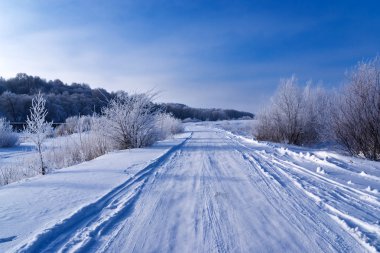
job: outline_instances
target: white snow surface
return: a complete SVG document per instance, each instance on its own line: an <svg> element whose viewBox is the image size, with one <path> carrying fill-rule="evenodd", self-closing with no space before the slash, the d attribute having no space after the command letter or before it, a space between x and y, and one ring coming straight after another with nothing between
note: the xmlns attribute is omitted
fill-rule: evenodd
<svg viewBox="0 0 380 253"><path fill-rule="evenodd" d="M150 148L121 151L108 154L89 162L60 170L45 176L39 176L0 188L0 252L375 252L380 250L380 163L340 155L330 151L277 145L259 142L202 124L188 124L187 132L171 140L160 142Z"/></svg>

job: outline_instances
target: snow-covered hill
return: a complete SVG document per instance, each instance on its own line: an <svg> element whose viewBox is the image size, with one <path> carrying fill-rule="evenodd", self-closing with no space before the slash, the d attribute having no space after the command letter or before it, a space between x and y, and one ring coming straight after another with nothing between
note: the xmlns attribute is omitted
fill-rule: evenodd
<svg viewBox="0 0 380 253"><path fill-rule="evenodd" d="M158 143L151 148L117 152L100 157L92 161L0 188L0 252L42 252L360 252L380 250L380 163L338 155L331 152L288 147L258 142L198 123L188 125L186 133L172 140Z"/></svg>

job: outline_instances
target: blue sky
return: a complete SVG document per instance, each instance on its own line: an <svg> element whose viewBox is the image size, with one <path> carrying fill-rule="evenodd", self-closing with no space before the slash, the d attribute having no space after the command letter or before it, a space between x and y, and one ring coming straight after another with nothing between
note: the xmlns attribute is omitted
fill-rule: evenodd
<svg viewBox="0 0 380 253"><path fill-rule="evenodd" d="M371 58L380 53L380 1L209 1L141 0L137 1L95 0L21 0L15 1L5 0L0 2L0 76L11 77L20 72L52 79L58 78L65 82L87 82L93 87L101 87L111 90L125 90L129 92L139 92L154 89L162 91L158 100L186 103L192 106L234 108L257 112L276 89L280 78L296 74L301 82L311 79L322 82L327 87L339 87L344 80L344 72L360 60Z"/></svg>

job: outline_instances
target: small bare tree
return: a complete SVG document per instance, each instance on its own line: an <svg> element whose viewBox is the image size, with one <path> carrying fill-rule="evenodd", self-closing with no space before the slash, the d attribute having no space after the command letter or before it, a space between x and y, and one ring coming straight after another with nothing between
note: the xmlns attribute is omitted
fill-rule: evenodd
<svg viewBox="0 0 380 253"><path fill-rule="evenodd" d="M44 162L42 150L43 145L48 135L51 131L52 123L46 121L47 111L45 107L46 101L43 97L41 93L39 93L32 99L32 105L30 108L30 116L27 117L25 132L27 135L33 142L36 146L40 160L40 164L41 174L44 175L46 174L46 166Z"/></svg>

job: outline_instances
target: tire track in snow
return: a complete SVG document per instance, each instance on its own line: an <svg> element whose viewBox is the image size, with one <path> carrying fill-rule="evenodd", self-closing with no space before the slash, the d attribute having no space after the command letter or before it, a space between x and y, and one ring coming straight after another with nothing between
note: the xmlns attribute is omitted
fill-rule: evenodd
<svg viewBox="0 0 380 253"><path fill-rule="evenodd" d="M354 238L371 252L377 252L380 248L380 226L376 223L371 223L370 221L378 222L380 210L378 201L370 195L361 191L339 183L307 170L289 161L283 161L277 158L272 159L285 176L289 177L298 188L305 192L306 195L312 199L326 212L343 228L349 232ZM291 169L307 175L309 180L303 179L291 172ZM358 199L366 201L364 202L357 202ZM357 218L358 216L367 219L365 220ZM316 179L310 182L310 178Z"/></svg>
<svg viewBox="0 0 380 253"><path fill-rule="evenodd" d="M330 247L332 251L341 252L347 252L352 250L349 245L347 245L342 237L331 230L329 226L328 222L315 215L316 210L310 206L311 202L306 201L303 195L300 196L299 190L294 188L291 183L285 178L272 172L273 166L266 160L256 159L248 153L250 150L246 147L238 143L241 148L238 151L250 166L251 171L249 171L250 177L254 178L254 182L258 187L257 187L266 197L270 205L285 219L295 226L294 228L308 237L307 230L310 234L310 230L319 235L319 244L324 245L320 249L322 252L326 248ZM311 220L316 225L312 227L307 225ZM284 202L291 203L286 209L283 204ZM309 240L314 240L311 236ZM258 175L260 179L256 179Z"/></svg>
<svg viewBox="0 0 380 253"><path fill-rule="evenodd" d="M100 237L104 237L120 221L126 218L132 209L134 204L137 200L147 180L154 172L157 168L176 153L192 135L191 135L181 143L173 147L125 182L112 190L95 202L83 207L69 217L36 235L31 241L18 247L15 251L18 252L72 252L80 250L90 246Z"/></svg>
<svg viewBox="0 0 380 253"><path fill-rule="evenodd" d="M309 198L293 185L291 179L282 174L281 170L267 159L259 156L228 137L224 132L201 128L194 132L195 137L175 148L146 168L139 174L108 194L86 211L80 210L78 214L36 236L36 240L29 245L24 245L22 250L31 249L57 252L96 252L256 252L349 252L360 252L364 249L348 234L343 230ZM49 245L50 239L55 240Z"/></svg>
<svg viewBox="0 0 380 253"><path fill-rule="evenodd" d="M326 215L316 215L318 208L314 203L304 196L297 188L293 187L291 182L280 175L270 174L271 168L267 168L270 164L265 161L260 161L264 166L260 166L259 160L252 159L247 153L248 149L233 140L229 139L235 146L235 152L243 157L247 164L245 167L241 162L239 167L243 170L246 170L247 175L258 190L265 196L267 201L277 213L279 215L296 229L297 233L302 233L311 241L316 240L315 236L319 235L319 251L325 251L330 247L330 251L343 252L354 251L354 248L345 242L347 238L339 236L339 226L331 226L330 218ZM226 139L226 135L222 132L218 134L222 138ZM317 250L314 248L309 248L308 251L311 252ZM314 226L309 225L311 220ZM249 215L246 220L249 220ZM290 203L285 205L283 203Z"/></svg>
<svg viewBox="0 0 380 253"><path fill-rule="evenodd" d="M283 182L284 179L288 178L290 182L303 192L311 199L335 221L345 230L349 233L364 247L371 252L377 252L380 248L380 226L377 224L371 224L367 221L361 220L353 216L349 215L344 211L339 210L339 209L355 211L361 213L360 217L367 217L372 221L380 218L375 215L380 213L379 204L376 198L364 192L342 184L306 169L290 161L284 160L279 157L262 151L258 151L242 143L234 138L230 139L240 144L243 149L243 155L248 160L252 162L268 179L273 180L283 187L287 187L288 184ZM363 203L358 203L357 198L366 201L366 210L362 208ZM301 178L292 171L294 170L306 176Z"/></svg>
<svg viewBox="0 0 380 253"><path fill-rule="evenodd" d="M226 196L226 190L221 188L220 185L213 184L213 180L208 182L204 181L203 184L204 190L203 194L204 200L204 214L202 218L203 224L207 224L207 230L205 230L205 234L212 233L212 239L215 240L215 246L217 247L211 250L215 252L232 252L237 250L238 246L231 238L235 238L234 233L234 227L230 220L222 217L229 217L226 213L226 209L223 205L223 200ZM218 182L222 180L217 172L217 168L220 168L218 161L213 159L213 152L211 148L209 152L204 154L204 176L207 178L215 177Z"/></svg>

